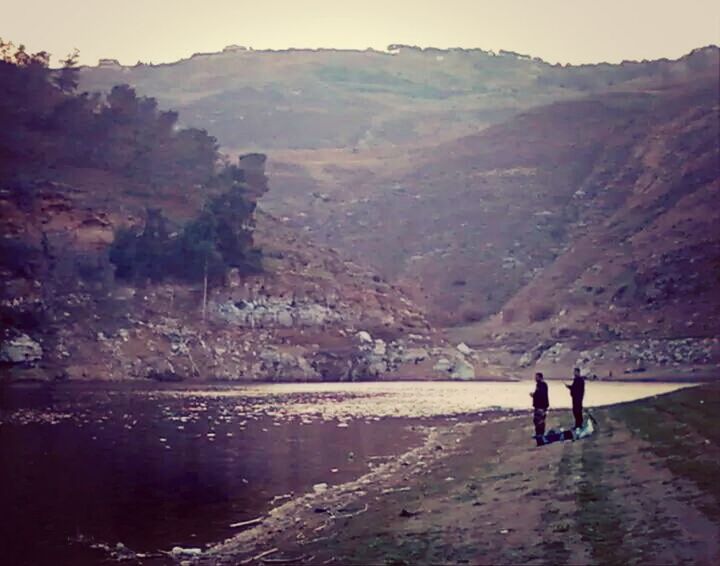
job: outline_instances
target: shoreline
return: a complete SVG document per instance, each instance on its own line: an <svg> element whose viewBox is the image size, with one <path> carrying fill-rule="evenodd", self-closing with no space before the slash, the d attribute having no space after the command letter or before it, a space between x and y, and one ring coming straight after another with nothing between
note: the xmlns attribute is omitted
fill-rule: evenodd
<svg viewBox="0 0 720 566"><path fill-rule="evenodd" d="M259 524L231 538L213 545L203 553L201 561L215 564L251 562L269 549L263 547L279 544L276 533L296 530L294 542L300 541L305 544L313 544L323 541L323 533L344 520L361 515L369 509L368 501L372 496L398 494L411 490L407 485L397 485L411 482L410 476L417 475L441 460L460 451L459 446L475 427L487 424L496 424L522 418L515 410L482 411L471 420L469 416L457 417L457 421L451 424L433 425L431 421L446 421L449 417L430 417L428 425L423 425L425 438L420 446L396 455L389 461L378 466L354 480L330 487L326 490L305 493L277 507L270 509ZM293 538L285 536L283 540L287 543ZM298 529L298 522L303 525Z"/></svg>
<svg viewBox="0 0 720 566"><path fill-rule="evenodd" d="M462 379L404 378L348 381L338 380L315 381L301 380L235 380L211 379L207 380L191 379L179 381L163 381L144 378L110 379L99 378L79 379L64 379L46 380L35 378L0 378L0 387L21 387L25 386L42 387L109 387L140 385L139 389L180 389L198 386L224 388L275 385L343 385L366 384L417 383L505 383L532 382L533 372L528 372L526 377L502 377L495 376L477 377L473 379ZM702 374L682 373L675 375L645 375L641 377L626 376L609 378L585 379L591 383L714 383L720 381L720 370L714 368ZM569 381L571 377L545 376L545 380L555 382Z"/></svg>
<svg viewBox="0 0 720 566"><path fill-rule="evenodd" d="M385 434L397 435L404 426L413 430L415 440L394 443L393 452L370 460L373 464L343 477L320 477L296 490L267 500L267 504L228 522L218 536L231 538L194 541L175 536L180 546L147 552L135 552L102 544L90 548L144 564L251 564L280 563L334 564L539 563L678 562L713 563L720 553L720 497L716 479L720 473L720 433L713 424L720 407L720 384L712 383L590 409L599 424L596 433L587 439L535 447L530 410L488 409L464 413L424 414L421 395L413 395L412 407L424 416L403 418L387 414L385 404L395 407L396 397L376 396L371 419L386 421ZM352 425L352 392L344 401L331 395L318 410L317 419ZM569 427L573 417L568 409L555 409L548 414L548 428ZM297 413L283 409L284 416L293 418L308 409L302 404ZM647 545L658 538L658 547Z"/></svg>
<svg viewBox="0 0 720 566"><path fill-rule="evenodd" d="M601 428L591 438L536 448L531 441L532 427L529 415L509 415L484 422L458 422L430 433L421 447L398 457L394 462L324 494L308 494L271 511L263 523L214 546L191 560L203 564L257 564L288 561L311 564L422 563L576 563L624 561L712 563L720 557L720 491L715 485L720 462L720 433L702 436L703 423L720 409L720 387L715 384L593 410ZM570 421L569 411L555 411L548 424L549 428ZM691 457L699 450L706 455L705 468L698 470ZM681 408L669 422L666 413L677 405ZM685 406L701 408L701 414L685 412ZM675 459L686 457L687 467Z"/></svg>

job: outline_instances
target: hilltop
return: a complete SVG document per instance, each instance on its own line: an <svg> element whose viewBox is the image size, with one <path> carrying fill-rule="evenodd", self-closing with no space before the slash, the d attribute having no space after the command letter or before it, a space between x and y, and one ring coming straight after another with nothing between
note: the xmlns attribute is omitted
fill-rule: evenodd
<svg viewBox="0 0 720 566"><path fill-rule="evenodd" d="M111 62L81 69L81 89L105 92L120 82L130 84L140 92L157 98L161 105L179 111L185 124L206 127L230 152L266 151L286 149L365 148L414 142L419 139L448 140L504 120L527 108L622 86L634 88L649 81L673 83L698 71L715 69L716 48L699 49L675 61L666 60L573 66L551 65L537 58L506 51L495 52L476 49L441 49L391 45L388 52L345 50L302 50L260 51L232 48L220 53L199 54L172 64L121 66Z"/></svg>

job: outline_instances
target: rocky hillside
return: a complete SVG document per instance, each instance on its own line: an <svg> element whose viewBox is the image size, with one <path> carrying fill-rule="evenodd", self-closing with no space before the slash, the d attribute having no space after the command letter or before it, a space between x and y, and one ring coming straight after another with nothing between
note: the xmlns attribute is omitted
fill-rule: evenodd
<svg viewBox="0 0 720 566"><path fill-rule="evenodd" d="M144 186L142 170L120 175L103 172L99 151L94 167L63 166L33 181L33 200L22 199L18 183L7 188L2 200L14 240L29 243L29 258L8 266L4 307L10 328L2 355L12 370L38 359L43 375L234 378L356 379L369 377L510 375L536 367L555 373L577 364L598 375L651 370L672 375L720 363L719 237L714 204L720 184L718 145L718 47L703 48L679 60L572 67L553 66L518 54L394 47L390 52L318 51L256 52L239 49L199 56L172 65L121 67L111 62L81 72L82 87L103 89L125 80L184 112L183 123L205 126L233 149L272 148L268 171L273 189L267 192L263 156L253 152L221 178L235 179L260 207L252 239L264 253L262 274L234 268L222 284L212 280L206 300L198 261L181 267L194 268L194 282L120 282L107 264L107 249L121 225L150 232L149 209L162 208L169 224L164 239L192 244L187 225L219 196L202 183L180 185L163 173L182 174L182 164L209 144L199 131L170 140L143 162L153 174L153 187ZM111 151L116 169L135 164L127 152ZM89 268L86 253L60 254L64 261L47 261L58 250L93 250ZM447 328L453 348L447 347L432 327ZM34 319L33 303L46 319ZM20 247L5 255L23 257ZM89 277L70 277L85 268ZM346 262L327 245L357 263Z"/></svg>
<svg viewBox="0 0 720 566"><path fill-rule="evenodd" d="M204 307L202 283L138 281L134 284L118 280L108 258L108 248L120 225L144 225L148 206L162 204L172 231L192 212L193 201L158 197L157 202L128 194L121 178L103 177L101 186L89 172L75 173L74 183L54 181L38 182L30 207L13 189L5 189L0 197L4 220L4 253L16 255L14 261L3 261L1 372L7 377L41 379L124 379L129 378L227 380L358 380L392 376L473 378L474 353L468 348L442 347L443 341L401 289L340 256L335 251L314 245L267 214L258 213L254 240L263 253L263 273L244 275L233 269L224 285L211 285Z"/></svg>
<svg viewBox="0 0 720 566"><path fill-rule="evenodd" d="M281 203L270 198L268 206L321 239L334 242L347 253L370 262L392 281L416 281L421 289L417 298L437 325L454 327L450 336L485 351L486 371L516 371L531 365L551 372L576 364L600 374L648 370L677 374L681 367L701 367L718 362L720 245L717 213L713 205L720 187L718 64L714 70L699 69L689 82L642 84L535 108L471 136L425 148L354 153L336 151L336 167L325 166L316 152L296 155L276 172L286 187L298 187ZM303 190L313 198L302 200Z"/></svg>
<svg viewBox="0 0 720 566"><path fill-rule="evenodd" d="M218 152L216 140L201 130L176 127L177 113L159 110L155 99L139 96L128 86L115 87L106 97L76 94L73 69L49 70L46 53L28 54L11 44L2 44L0 67L0 205L3 221L0 231L0 374L3 378L70 379L124 379L129 378L255 380L282 379L327 380L373 379L393 375L475 377L470 348L447 348L403 290L369 271L341 258L331 249L315 245L271 216L256 210L258 199L268 191L265 154L251 153L232 161Z"/></svg>
<svg viewBox="0 0 720 566"><path fill-rule="evenodd" d="M676 238L693 247L695 238L712 238L714 216L706 207L717 178L717 86L712 80L655 92L608 94L539 108L478 134L416 154L415 164L399 174L372 179L369 187L360 180L351 188L366 198L347 201L332 193L315 198L315 209L338 207L340 212L322 217L316 228L319 234L374 262L384 274L421 281L437 318L450 323L478 320L495 313L543 269L558 262L595 230L598 251L624 254L620 246L636 231L649 229L663 214L674 215L680 207L694 206L699 230L675 226ZM528 322L527 305L521 318Z"/></svg>
<svg viewBox="0 0 720 566"><path fill-rule="evenodd" d="M663 88L611 92L534 109L473 136L401 157L402 163L351 184L355 197L344 198L327 187L316 199L304 221L319 209L316 233L359 257L369 258L389 279L418 281L423 290L419 297L437 324L456 327L451 336L485 350L488 366L534 365L551 371L577 364L605 374L655 367L671 372L683 365L701 365L720 360L719 334L720 235L716 208L720 179L717 74L699 74L694 81Z"/></svg>

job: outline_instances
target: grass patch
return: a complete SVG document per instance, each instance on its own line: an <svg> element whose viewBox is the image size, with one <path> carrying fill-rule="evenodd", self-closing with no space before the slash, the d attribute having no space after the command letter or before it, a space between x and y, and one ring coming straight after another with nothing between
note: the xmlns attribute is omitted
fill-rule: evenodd
<svg viewBox="0 0 720 566"><path fill-rule="evenodd" d="M316 73L319 79L324 82L337 85L360 92L377 93L386 93L424 99L440 99L448 96L447 92L427 83L418 83L383 70L373 71L336 66L326 66L319 69Z"/></svg>
<svg viewBox="0 0 720 566"><path fill-rule="evenodd" d="M582 454L580 459L582 480L579 482L576 494L577 513L576 522L578 530L583 540L590 544L593 556L600 564L623 565L630 562L631 555L622 544L626 534L621 518L622 510L612 502L609 488L601 482L604 466L602 455L593 442L586 440L582 447Z"/></svg>
<svg viewBox="0 0 720 566"><path fill-rule="evenodd" d="M359 542L353 549L351 554L335 554L343 563L352 564L402 565L423 564L466 563L472 562L477 552L477 548L466 545L458 545L445 541L445 533L435 531L431 532L406 533L405 535L387 533L375 536L367 542Z"/></svg>
<svg viewBox="0 0 720 566"><path fill-rule="evenodd" d="M551 501L544 509L541 515L541 520L546 530L546 537L537 545L541 550L542 564L552 565L567 564L570 558L570 551L567 547L561 534L559 539L553 535L564 533L571 530L571 524L566 520L566 516L562 516L558 507ZM560 461L557 470L552 486L554 492L565 489L571 472L571 457L569 451L564 450Z"/></svg>
<svg viewBox="0 0 720 566"><path fill-rule="evenodd" d="M625 422L631 431L649 443L650 450L661 459L674 475L687 479L696 485L704 496L697 501L698 507L713 521L720 521L720 430L717 424L717 417L720 412L720 385L713 384L700 387L688 389L647 400L621 405L610 410L612 416Z"/></svg>

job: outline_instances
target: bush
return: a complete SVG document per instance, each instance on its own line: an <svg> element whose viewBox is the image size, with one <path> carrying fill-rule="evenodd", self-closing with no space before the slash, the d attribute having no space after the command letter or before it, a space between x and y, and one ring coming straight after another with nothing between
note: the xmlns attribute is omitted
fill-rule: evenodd
<svg viewBox="0 0 720 566"><path fill-rule="evenodd" d="M478 322L484 319L486 314L483 310L468 308L470 309L465 309L462 313L462 319L464 322L473 323Z"/></svg>
<svg viewBox="0 0 720 566"><path fill-rule="evenodd" d="M115 274L118 279L134 279L136 272L136 263L137 243L138 235L131 229L126 227L122 227L116 231L113 242L109 251L109 256L110 260L115 266L116 270Z"/></svg>

